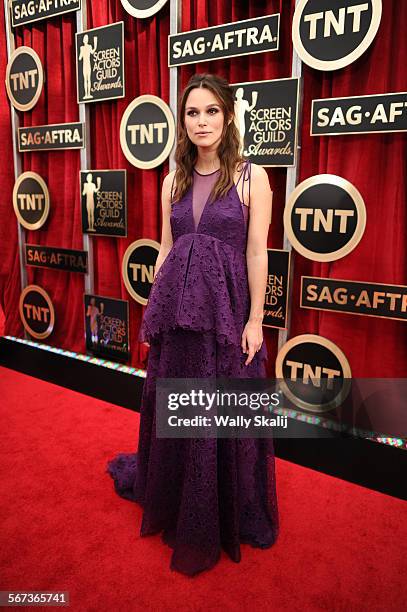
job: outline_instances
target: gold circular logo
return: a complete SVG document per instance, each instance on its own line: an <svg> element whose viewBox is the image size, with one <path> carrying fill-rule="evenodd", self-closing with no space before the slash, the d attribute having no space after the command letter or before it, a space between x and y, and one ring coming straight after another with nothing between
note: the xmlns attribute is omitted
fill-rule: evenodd
<svg viewBox="0 0 407 612"><path fill-rule="evenodd" d="M47 292L37 285L29 285L21 293L19 301L19 313L24 327L31 336L37 339L43 339L49 336L53 330L55 322L55 312L53 304Z"/></svg>
<svg viewBox="0 0 407 612"><path fill-rule="evenodd" d="M311 412L320 413L339 407L348 395L351 383L351 370L347 359L339 347L326 338L312 334L303 334L293 338L284 344L277 355L276 364L276 377L279 381L279 385L285 396L296 406Z"/></svg>
<svg viewBox="0 0 407 612"><path fill-rule="evenodd" d="M337 1L329 0L322 2L318 0L299 0L294 13L292 25L292 36L293 44L299 56L304 63L315 69L325 71L335 70L345 67L359 58L368 48L376 36L380 24L382 12L382 0L367 0L358 4L348 0Z"/></svg>
<svg viewBox="0 0 407 612"><path fill-rule="evenodd" d="M175 123L171 110L163 100L153 95L142 95L132 101L123 114L120 127L120 140L122 151L129 162L136 167L142 169L150 169L159 166L169 155L174 144L175 132Z"/></svg>
<svg viewBox="0 0 407 612"><path fill-rule="evenodd" d="M50 201L48 188L44 180L36 173L28 171L21 174L16 181L13 190L13 207L18 220L26 229L36 230L43 226L47 219L50 208Z"/></svg>
<svg viewBox="0 0 407 612"><path fill-rule="evenodd" d="M148 297L153 281L155 264L160 247L159 243L151 239L139 239L129 245L123 257L122 264L122 277L127 290L134 300L143 305L147 305Z"/></svg>
<svg viewBox="0 0 407 612"><path fill-rule="evenodd" d="M121 0L124 9L131 15L137 18L146 18L151 16L158 12L164 5L168 1L166 0L125 0Z"/></svg>
<svg viewBox="0 0 407 612"><path fill-rule="evenodd" d="M363 236L366 224L366 208L362 197L358 190L347 180L339 176L328 174L321 174L309 178L300 183L291 194L285 206L283 218L285 231L290 242L295 250L303 256L314 261L325 262L335 261L349 254L358 244Z"/></svg>
<svg viewBox="0 0 407 612"><path fill-rule="evenodd" d="M6 72L6 90L11 103L17 110L26 111L32 109L38 101L42 91L44 80L44 74L40 58L34 50L26 46L21 46L12 53L8 62Z"/></svg>

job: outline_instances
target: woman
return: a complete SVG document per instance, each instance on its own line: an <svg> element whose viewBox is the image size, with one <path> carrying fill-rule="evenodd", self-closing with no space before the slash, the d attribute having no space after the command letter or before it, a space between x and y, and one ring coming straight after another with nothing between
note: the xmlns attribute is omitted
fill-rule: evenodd
<svg viewBox="0 0 407 612"><path fill-rule="evenodd" d="M149 343L150 349L140 415L140 434L137 454L121 454L108 463L108 471L114 479L116 491L123 497L138 502L144 507L141 536L162 532L163 540L173 548L171 568L190 576L215 565L223 548L234 562L241 561L240 542L267 549L277 538L278 520L274 473L273 445L271 439L181 439L157 438L155 432L155 385L157 377L172 378L265 378L267 353L262 332L262 322L267 273L267 237L271 214L272 195L265 169L243 161L239 154L240 142L234 119L234 98L232 89L225 80L214 75L194 75L183 93L180 105L175 170L164 179L162 191L163 223L161 245L156 264L156 273L139 334L140 341Z"/></svg>

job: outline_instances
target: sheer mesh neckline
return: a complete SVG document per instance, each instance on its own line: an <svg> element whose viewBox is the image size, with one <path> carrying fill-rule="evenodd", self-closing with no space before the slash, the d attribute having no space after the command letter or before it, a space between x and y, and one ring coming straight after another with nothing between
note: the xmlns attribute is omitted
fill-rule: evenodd
<svg viewBox="0 0 407 612"><path fill-rule="evenodd" d="M203 177L207 177L212 176L217 173L220 172L220 168L212 172L207 174L203 174L197 171L194 166L193 170L198 176ZM250 207L242 201L239 194L237 190L238 183L237 183L234 181L233 180L234 185L236 188L236 189L241 205L247 209Z"/></svg>
<svg viewBox="0 0 407 612"><path fill-rule="evenodd" d="M203 174L199 172L195 169L195 167L193 168L194 172L200 176L210 176L220 171L220 168L212 172L207 174Z"/></svg>

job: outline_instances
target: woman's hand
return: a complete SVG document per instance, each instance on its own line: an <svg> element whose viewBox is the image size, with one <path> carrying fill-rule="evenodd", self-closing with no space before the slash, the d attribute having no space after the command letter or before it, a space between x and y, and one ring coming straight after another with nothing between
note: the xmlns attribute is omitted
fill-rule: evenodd
<svg viewBox="0 0 407 612"><path fill-rule="evenodd" d="M262 322L258 321L253 321L249 319L245 326L244 330L242 334L242 342L241 346L244 353L248 353L248 356L245 365L248 365L252 360L256 352L261 348L263 341L263 337Z"/></svg>

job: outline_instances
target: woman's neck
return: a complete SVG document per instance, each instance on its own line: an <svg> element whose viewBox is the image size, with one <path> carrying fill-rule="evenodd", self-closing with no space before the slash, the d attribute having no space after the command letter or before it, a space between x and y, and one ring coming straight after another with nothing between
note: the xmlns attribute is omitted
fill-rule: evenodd
<svg viewBox="0 0 407 612"><path fill-rule="evenodd" d="M220 168L220 161L216 151L203 151L198 149L198 154L197 159L195 165L195 169L199 172L203 174L208 174L217 170Z"/></svg>

